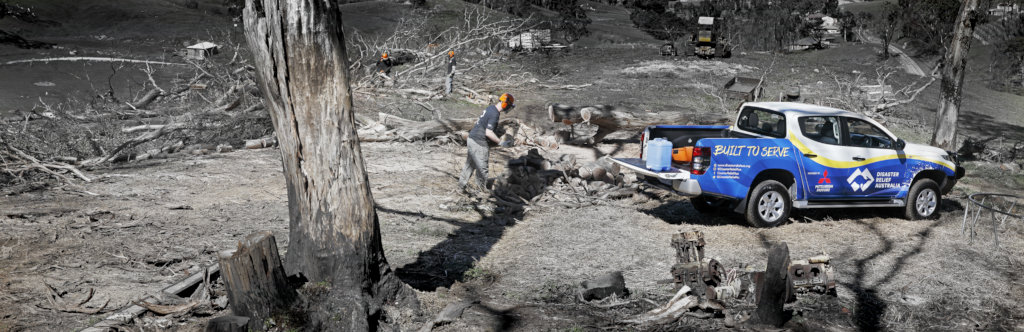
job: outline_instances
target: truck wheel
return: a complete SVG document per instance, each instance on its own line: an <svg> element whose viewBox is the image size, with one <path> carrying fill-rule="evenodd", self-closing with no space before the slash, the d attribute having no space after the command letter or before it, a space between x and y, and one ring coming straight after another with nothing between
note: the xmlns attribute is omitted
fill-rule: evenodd
<svg viewBox="0 0 1024 332"><path fill-rule="evenodd" d="M790 199L789 191L782 183L772 180L767 180L758 184L751 193L747 201L747 206L745 216L749 224L756 227L774 227L782 224L787 220L792 208L792 203Z"/></svg>
<svg viewBox="0 0 1024 332"><path fill-rule="evenodd" d="M928 179L920 179L911 186L907 199L907 204L904 210L904 215L906 219L910 220L929 219L937 216L937 212L941 202L941 194L938 186L935 181Z"/></svg>

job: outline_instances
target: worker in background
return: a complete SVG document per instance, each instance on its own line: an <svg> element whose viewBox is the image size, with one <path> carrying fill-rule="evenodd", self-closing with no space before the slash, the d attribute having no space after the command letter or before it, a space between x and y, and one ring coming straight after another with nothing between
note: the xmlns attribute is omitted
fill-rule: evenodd
<svg viewBox="0 0 1024 332"><path fill-rule="evenodd" d="M453 90L453 85L454 77L455 73L456 61L454 57L454 51L450 50L448 53L448 62L445 87L446 95L450 95Z"/></svg>
<svg viewBox="0 0 1024 332"><path fill-rule="evenodd" d="M477 182L482 192L488 192L486 184L487 179L489 152L488 140L497 144L502 147L512 147L512 141L501 141L494 131L498 124L501 112L509 113L515 106L513 96L506 93L500 96L497 104L488 106L468 134L467 145L467 158L465 166L459 179L459 186L465 191L469 180L475 170L477 177Z"/></svg>
<svg viewBox="0 0 1024 332"><path fill-rule="evenodd" d="M376 64L376 67L378 71L378 74L390 80L389 74L390 76L391 69L393 65L393 61L390 58L387 52L383 52L380 58Z"/></svg>

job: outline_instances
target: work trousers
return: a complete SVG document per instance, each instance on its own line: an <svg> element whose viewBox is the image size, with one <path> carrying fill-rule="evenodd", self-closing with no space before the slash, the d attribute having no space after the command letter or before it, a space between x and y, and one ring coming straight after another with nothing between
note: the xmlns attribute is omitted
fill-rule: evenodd
<svg viewBox="0 0 1024 332"><path fill-rule="evenodd" d="M451 74L446 77L445 88L446 95L450 95L451 94L453 90L454 78L454 74Z"/></svg>
<svg viewBox="0 0 1024 332"><path fill-rule="evenodd" d="M477 182L481 190L487 190L486 184L488 169L489 148L487 144L479 142L471 138L467 140L467 156L466 163L459 179L459 186L465 187L475 171L477 175Z"/></svg>

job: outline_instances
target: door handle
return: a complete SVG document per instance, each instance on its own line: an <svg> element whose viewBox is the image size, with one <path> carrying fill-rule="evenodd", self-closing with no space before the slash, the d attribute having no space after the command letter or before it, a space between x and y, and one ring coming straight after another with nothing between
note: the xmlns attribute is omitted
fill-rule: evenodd
<svg viewBox="0 0 1024 332"><path fill-rule="evenodd" d="M805 153L802 155L808 158L814 158L818 157L818 155L810 153Z"/></svg>
<svg viewBox="0 0 1024 332"><path fill-rule="evenodd" d="M853 157L852 159L856 161L862 161L866 160L865 158L861 157Z"/></svg>

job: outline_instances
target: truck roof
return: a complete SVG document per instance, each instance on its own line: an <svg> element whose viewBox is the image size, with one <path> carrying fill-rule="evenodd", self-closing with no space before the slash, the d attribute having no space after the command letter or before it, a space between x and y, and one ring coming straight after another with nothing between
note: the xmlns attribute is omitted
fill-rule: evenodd
<svg viewBox="0 0 1024 332"><path fill-rule="evenodd" d="M803 115L831 115L851 117L870 120L861 114L840 109L817 105L793 102L751 102L743 104L746 106L752 106L766 109L781 112L787 115L794 115L798 116Z"/></svg>
<svg viewBox="0 0 1024 332"><path fill-rule="evenodd" d="M839 116L854 118L866 121L876 126L891 137L897 137L892 132L876 121L868 117L861 114L845 110L817 105L794 102L749 102L742 105L743 107L752 106L783 113L787 118L814 115Z"/></svg>

